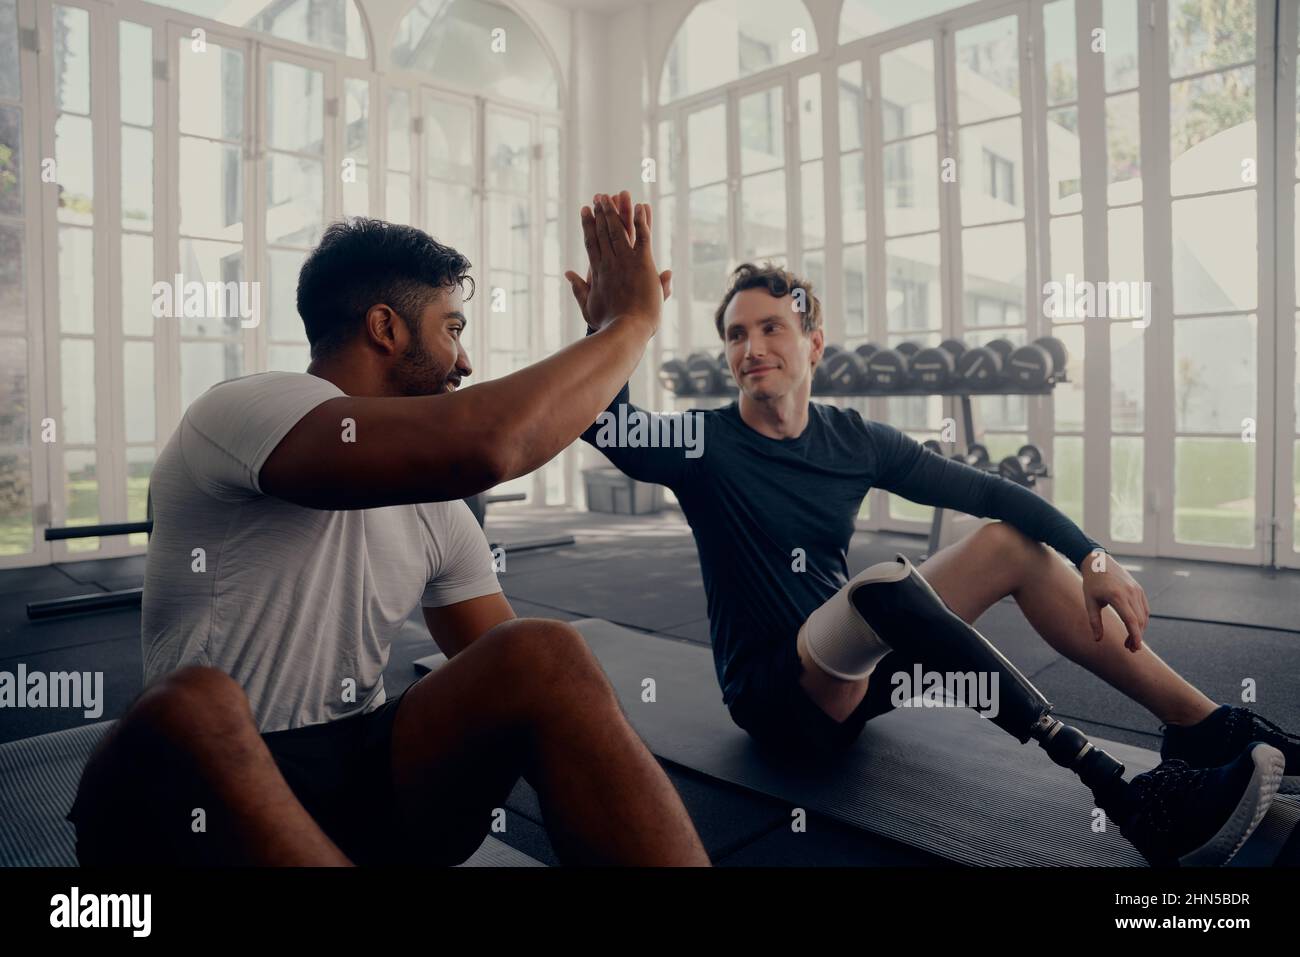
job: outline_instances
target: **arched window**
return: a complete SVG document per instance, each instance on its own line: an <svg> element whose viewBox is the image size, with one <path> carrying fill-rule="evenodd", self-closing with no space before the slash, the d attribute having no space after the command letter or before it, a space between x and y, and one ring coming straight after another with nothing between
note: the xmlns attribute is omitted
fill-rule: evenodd
<svg viewBox="0 0 1300 957"><path fill-rule="evenodd" d="M482 0L420 0L400 21L391 52L394 68L414 70L458 88L482 92L551 109L559 107L559 85L549 56L529 27L512 9Z"/></svg>
<svg viewBox="0 0 1300 957"><path fill-rule="evenodd" d="M924 19L969 4L970 0L888 0L843 0L838 39L841 44L879 33L892 28Z"/></svg>
<svg viewBox="0 0 1300 957"><path fill-rule="evenodd" d="M817 52L817 40L810 15L800 0L707 0L695 7L678 30L667 56L662 73L659 100L665 103L728 83L774 66L791 62Z"/></svg>
<svg viewBox="0 0 1300 957"><path fill-rule="evenodd" d="M156 4L286 40L358 58L367 56L367 44L361 16L353 0L250 0L234 4L226 0L150 0Z"/></svg>

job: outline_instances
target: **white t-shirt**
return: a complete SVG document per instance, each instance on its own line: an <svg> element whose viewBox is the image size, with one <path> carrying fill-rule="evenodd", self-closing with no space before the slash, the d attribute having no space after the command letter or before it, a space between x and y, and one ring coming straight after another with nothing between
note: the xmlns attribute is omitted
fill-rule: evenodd
<svg viewBox="0 0 1300 957"><path fill-rule="evenodd" d="M393 637L416 606L441 607L500 591L488 543L465 502L459 501L335 511L304 508L260 492L259 470L280 441L304 415L323 402L345 394L332 383L310 374L271 372L217 384L191 405L154 466L150 483L155 526L148 548L143 600L143 652L145 683L185 665L210 665L232 676L245 690L261 733L327 722L378 708L386 699L382 677Z"/></svg>

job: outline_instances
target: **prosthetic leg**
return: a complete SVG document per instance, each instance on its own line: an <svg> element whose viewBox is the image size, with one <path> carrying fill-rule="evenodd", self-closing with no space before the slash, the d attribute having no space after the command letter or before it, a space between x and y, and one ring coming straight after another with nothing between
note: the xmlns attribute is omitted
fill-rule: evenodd
<svg viewBox="0 0 1300 957"><path fill-rule="evenodd" d="M936 671L997 674L999 700L990 720L1024 744L1034 738L1054 762L1074 772L1093 791L1099 806L1121 824L1126 816L1124 765L1088 741L1081 731L1051 716L1052 705L1011 662L970 625L954 613L904 556L868 568L808 618L802 635L804 646L815 662L827 673L848 681L869 676L879 660L893 648Z"/></svg>

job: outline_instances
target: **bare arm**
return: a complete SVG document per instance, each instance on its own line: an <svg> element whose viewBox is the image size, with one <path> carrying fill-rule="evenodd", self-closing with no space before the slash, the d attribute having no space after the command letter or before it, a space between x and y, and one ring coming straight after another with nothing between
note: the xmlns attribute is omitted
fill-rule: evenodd
<svg viewBox="0 0 1300 957"><path fill-rule="evenodd" d="M582 225L593 274L588 310L600 331L519 372L446 395L407 397L340 397L321 404L293 427L268 458L258 477L263 492L303 506L324 509L366 508L462 498L537 469L579 437L630 377L658 326L663 296L653 260L647 206L636 207L634 243L629 241L612 199L601 197L594 210L582 209ZM344 441L347 419L355 423L355 441Z"/></svg>
<svg viewBox="0 0 1300 957"><path fill-rule="evenodd" d="M449 660L490 629L499 623L516 618L515 613L503 593L496 593L441 607L423 607L423 616L432 637Z"/></svg>

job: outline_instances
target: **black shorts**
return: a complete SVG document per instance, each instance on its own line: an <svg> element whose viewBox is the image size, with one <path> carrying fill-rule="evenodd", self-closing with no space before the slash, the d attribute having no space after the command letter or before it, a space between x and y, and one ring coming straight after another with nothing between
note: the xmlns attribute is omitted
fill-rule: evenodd
<svg viewBox="0 0 1300 957"><path fill-rule="evenodd" d="M911 660L893 650L878 662L863 700L843 722L836 721L818 706L798 684L803 668L793 644L770 662L762 680L752 684L753 690L738 696L729 706L732 719L762 747L788 760L817 761L836 756L853 747L867 721L893 709L890 683L887 676L898 670L911 671Z"/></svg>
<svg viewBox="0 0 1300 957"><path fill-rule="evenodd" d="M402 698L398 695L371 712L320 724L261 735L291 790L328 836L356 864L392 864L402 842L391 768L392 725ZM222 838L220 820L212 814L214 803L194 776L166 772L166 759L152 762L148 772L117 766L98 780L100 793L84 792L85 778L67 818L76 827L78 860L84 865L145 864L171 866L216 866L234 863L228 840ZM192 824L196 807L208 809L207 830L195 834ZM147 775L152 784L147 793L130 785Z"/></svg>

